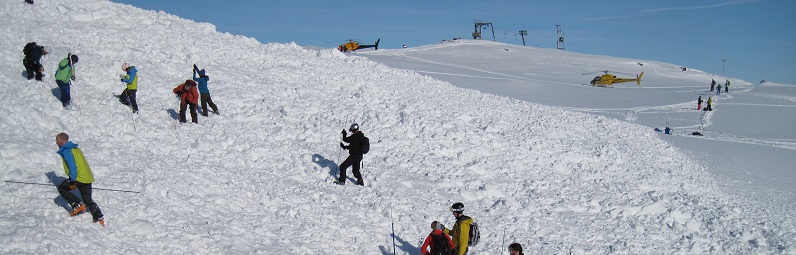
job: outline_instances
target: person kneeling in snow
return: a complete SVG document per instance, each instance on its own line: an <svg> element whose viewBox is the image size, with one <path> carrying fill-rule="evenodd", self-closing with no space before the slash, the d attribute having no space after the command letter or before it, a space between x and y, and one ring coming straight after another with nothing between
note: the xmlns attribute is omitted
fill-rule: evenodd
<svg viewBox="0 0 796 255"><path fill-rule="evenodd" d="M185 113L187 107L190 107L190 112L193 123L198 123L197 116L197 106L199 94L196 88L196 83L192 80L186 80L185 83L179 85L173 89L173 92L180 97L180 110L179 114L180 122L183 123L187 122Z"/></svg>

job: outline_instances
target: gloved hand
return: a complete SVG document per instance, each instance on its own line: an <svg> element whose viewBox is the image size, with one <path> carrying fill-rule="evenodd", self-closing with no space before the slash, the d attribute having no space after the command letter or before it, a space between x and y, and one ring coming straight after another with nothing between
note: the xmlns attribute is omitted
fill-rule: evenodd
<svg viewBox="0 0 796 255"><path fill-rule="evenodd" d="M121 74L119 75L120 79L124 79L125 77L125 75L123 74Z"/></svg>
<svg viewBox="0 0 796 255"><path fill-rule="evenodd" d="M73 81L77 80L76 79L76 76L72 76L71 79Z"/></svg>
<svg viewBox="0 0 796 255"><path fill-rule="evenodd" d="M344 128L341 133L342 133L343 136L347 136L347 132Z"/></svg>
<svg viewBox="0 0 796 255"><path fill-rule="evenodd" d="M72 190L76 189L76 182L74 181L70 181L69 186L70 190Z"/></svg>
<svg viewBox="0 0 796 255"><path fill-rule="evenodd" d="M345 148L345 145L341 142L340 141L340 146L341 148Z"/></svg>

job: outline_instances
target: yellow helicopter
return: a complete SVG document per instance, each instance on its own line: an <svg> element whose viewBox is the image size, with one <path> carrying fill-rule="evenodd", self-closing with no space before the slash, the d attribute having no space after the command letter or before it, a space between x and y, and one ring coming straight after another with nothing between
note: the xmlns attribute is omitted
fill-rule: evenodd
<svg viewBox="0 0 796 255"><path fill-rule="evenodd" d="M337 49L342 52L353 51L361 49L369 48L373 48L378 51L378 47L380 40L379 38L375 43L375 44L370 45L366 45L362 44L357 41L353 40L349 40L347 43L339 45Z"/></svg>
<svg viewBox="0 0 796 255"><path fill-rule="evenodd" d="M607 71L602 71L604 74L600 76L596 76L590 83L594 86L607 87L613 87L613 84L616 83L630 82L635 81L639 86L644 72L642 72L638 75L637 75L635 79L631 78L617 78L615 75L611 74Z"/></svg>

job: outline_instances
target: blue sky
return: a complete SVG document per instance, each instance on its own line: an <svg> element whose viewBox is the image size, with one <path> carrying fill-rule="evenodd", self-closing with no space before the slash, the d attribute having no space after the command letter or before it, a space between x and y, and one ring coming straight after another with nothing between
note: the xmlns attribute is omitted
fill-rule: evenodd
<svg viewBox="0 0 796 255"><path fill-rule="evenodd" d="M471 38L475 20L494 23L496 41L522 45L522 40L516 31L527 30L526 45L555 49L556 25L561 25L564 32L566 51L667 62L716 74L723 74L756 83L763 79L774 82L796 84L796 0L725 0L661 1L627 0L605 1L538 1L532 0L486 1L465 0L453 1L354 1L346 0L324 1L258 1L242 0L228 1L206 0L112 0L150 10L161 10L184 18L216 25L218 31L253 37L262 43L274 42L333 47L352 38L368 44L381 37L380 48L400 48L404 43L410 47L436 43L444 39ZM483 36L491 39L491 31Z"/></svg>

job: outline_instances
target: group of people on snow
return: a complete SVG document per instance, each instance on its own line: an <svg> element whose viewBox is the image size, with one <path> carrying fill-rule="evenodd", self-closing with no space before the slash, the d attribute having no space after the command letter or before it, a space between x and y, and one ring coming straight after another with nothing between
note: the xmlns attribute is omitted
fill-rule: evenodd
<svg viewBox="0 0 796 255"><path fill-rule="evenodd" d="M703 102L703 100L701 96L699 96L697 102L697 110L710 111L714 110L712 108L713 101L712 97L709 97L706 106L703 110L701 106ZM713 80L712 78L710 90L711 92L715 90L716 92L716 96L720 95L722 89L722 85L717 83L714 78ZM725 93L729 92L730 81L727 78L723 88Z"/></svg>
<svg viewBox="0 0 796 255"><path fill-rule="evenodd" d="M197 116L197 108L201 101L202 116L208 116L208 105L213 113L219 116L219 111L212 99L208 87L209 77L204 69L199 69L194 63L193 68L193 79L179 85L172 90L180 100L180 123L186 123L186 110L190 109L193 124L198 123ZM55 74L55 80L60 92L60 100L64 109L69 109L72 103L71 88L76 78L75 73L75 67L79 59L77 55L69 53L66 58L60 61ZM28 80L35 79L42 82L44 69L40 58L50 53L46 47L38 45L34 42L29 42L23 49L24 56L23 61ZM133 113L138 113L139 109L136 98L138 86L138 71L135 66L124 63L121 68L126 74L120 74L120 80L126 87L119 96L119 101L123 104L129 106Z"/></svg>

